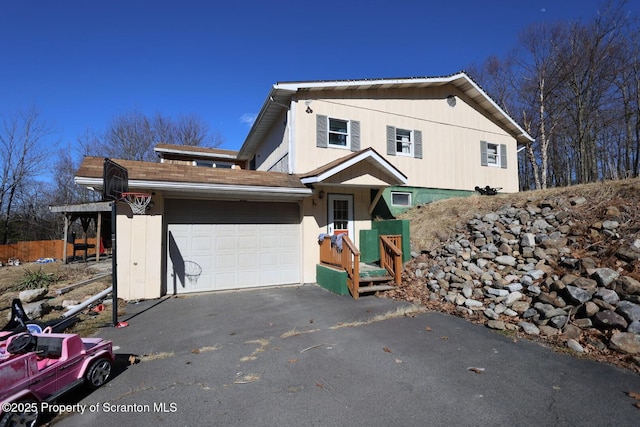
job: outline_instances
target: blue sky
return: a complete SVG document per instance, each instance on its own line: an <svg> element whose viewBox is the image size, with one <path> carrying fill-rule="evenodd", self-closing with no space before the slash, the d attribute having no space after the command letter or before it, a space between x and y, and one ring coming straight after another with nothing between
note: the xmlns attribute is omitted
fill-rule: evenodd
<svg viewBox="0 0 640 427"><path fill-rule="evenodd" d="M115 115L136 110L149 114L157 112L174 117L195 112L226 140L221 148L238 149L247 135L250 119L257 114L272 84L284 81L406 77L448 75L481 63L491 55L502 56L515 44L518 33L532 23L592 19L602 2L593 0L538 0L378 1L273 1L56 0L0 0L0 116L35 106L49 123L53 124L62 143L73 145L87 128L100 133ZM640 2L632 0L628 8L637 14L640 10Z"/></svg>

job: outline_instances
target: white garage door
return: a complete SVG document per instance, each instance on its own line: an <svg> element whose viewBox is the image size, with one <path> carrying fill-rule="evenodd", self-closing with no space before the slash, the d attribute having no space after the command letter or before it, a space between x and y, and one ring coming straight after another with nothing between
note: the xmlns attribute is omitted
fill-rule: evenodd
<svg viewBox="0 0 640 427"><path fill-rule="evenodd" d="M166 200L167 234L167 293L171 294L299 283L301 279L300 223L298 203L239 202L185 200Z"/></svg>

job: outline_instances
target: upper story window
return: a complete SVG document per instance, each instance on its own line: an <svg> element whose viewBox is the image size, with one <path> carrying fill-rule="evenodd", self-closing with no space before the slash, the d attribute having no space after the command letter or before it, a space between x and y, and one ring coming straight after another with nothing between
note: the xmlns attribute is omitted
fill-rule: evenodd
<svg viewBox="0 0 640 427"><path fill-rule="evenodd" d="M330 146L336 146L345 148L349 148L349 121L344 120L329 118L328 121L329 121L328 144Z"/></svg>
<svg viewBox="0 0 640 427"><path fill-rule="evenodd" d="M316 121L317 139L316 146L323 148L339 148L348 149L352 151L360 151L360 122L352 120L348 120L333 118L322 115L316 115Z"/></svg>
<svg viewBox="0 0 640 427"><path fill-rule="evenodd" d="M488 143L487 146L487 161L488 165L495 166L500 166L500 160L498 152L498 145L496 144Z"/></svg>
<svg viewBox="0 0 640 427"><path fill-rule="evenodd" d="M397 154L402 154L412 156L413 154L413 140L412 136L413 132L410 130L396 128L396 150Z"/></svg>
<svg viewBox="0 0 640 427"><path fill-rule="evenodd" d="M497 144L484 141L481 141L481 165L486 166L503 168L507 168L507 163L506 144Z"/></svg>
<svg viewBox="0 0 640 427"><path fill-rule="evenodd" d="M399 128L392 126L386 126L387 148L387 155L395 156L398 155L407 156L422 159L422 132L419 130L411 130Z"/></svg>

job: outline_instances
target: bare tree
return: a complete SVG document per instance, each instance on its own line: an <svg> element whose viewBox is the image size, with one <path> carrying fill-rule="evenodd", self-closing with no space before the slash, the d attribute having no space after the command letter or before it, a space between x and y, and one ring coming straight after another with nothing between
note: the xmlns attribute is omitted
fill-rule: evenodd
<svg viewBox="0 0 640 427"><path fill-rule="evenodd" d="M174 143L184 145L195 146L216 147L222 144L223 140L219 134L220 133L211 133L208 126L199 116L192 114L189 115L181 116L176 120L174 128L175 130L175 134Z"/></svg>
<svg viewBox="0 0 640 427"><path fill-rule="evenodd" d="M28 183L39 175L42 171L47 169L50 150L46 147L53 147L58 141L51 141L54 135L53 128L42 119L38 110L34 108L16 113L3 119L0 131L0 214L3 220L2 243L8 243L14 205L20 193L28 191Z"/></svg>
<svg viewBox="0 0 640 427"><path fill-rule="evenodd" d="M527 145L525 153L530 167L519 167L521 183L526 189L533 175L534 188L545 188L549 185L567 185L640 174L640 54L638 20L626 10L627 0L611 0L604 4L590 21L564 22L531 26L522 32L514 49L505 60L489 59L484 65L480 74L483 87L488 88L502 107L520 123L535 139L534 143Z"/></svg>
<svg viewBox="0 0 640 427"><path fill-rule="evenodd" d="M85 155L90 155L146 161L152 161L156 159L154 148L157 144L164 143L180 145L215 147L223 144L223 139L216 133L211 133L207 124L198 116L194 114L182 116L175 120L158 113L150 117L139 111L135 110L114 117L101 136L88 129L80 138L79 141Z"/></svg>
<svg viewBox="0 0 640 427"><path fill-rule="evenodd" d="M69 146L67 149L61 150L59 152L53 168L54 174L52 183L53 183L55 190L51 195L49 203L55 205L62 205L73 204L96 201L100 198L100 194L87 189L87 188L75 185L74 178L76 172L79 166L78 162L74 159L73 151Z"/></svg>
<svg viewBox="0 0 640 427"><path fill-rule="evenodd" d="M535 188L540 189L547 188L549 169L549 148L553 141L554 131L558 123L559 109L553 100L555 92L561 84L555 62L558 41L566 38L566 28L560 24L544 25L534 25L524 30L519 37L519 45L522 53L518 62L520 95L523 104L520 110L523 118L529 117L530 133L536 137L536 144L529 144L526 149L534 171Z"/></svg>

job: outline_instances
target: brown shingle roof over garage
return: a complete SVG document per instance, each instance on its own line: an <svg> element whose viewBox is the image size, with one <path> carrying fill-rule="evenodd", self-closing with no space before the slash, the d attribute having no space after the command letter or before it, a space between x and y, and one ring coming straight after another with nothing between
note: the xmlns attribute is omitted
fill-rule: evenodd
<svg viewBox="0 0 640 427"><path fill-rule="evenodd" d="M181 164L172 164L114 159L114 161L128 170L129 186L129 191L153 191L178 192L183 195L192 192L211 195L218 194L244 196L248 194L265 198L269 193L274 196L295 197L301 198L311 194L311 190L304 185L297 176L284 173L234 169L222 169ZM75 183L100 189L102 185L104 158L96 157L85 157L76 174Z"/></svg>

